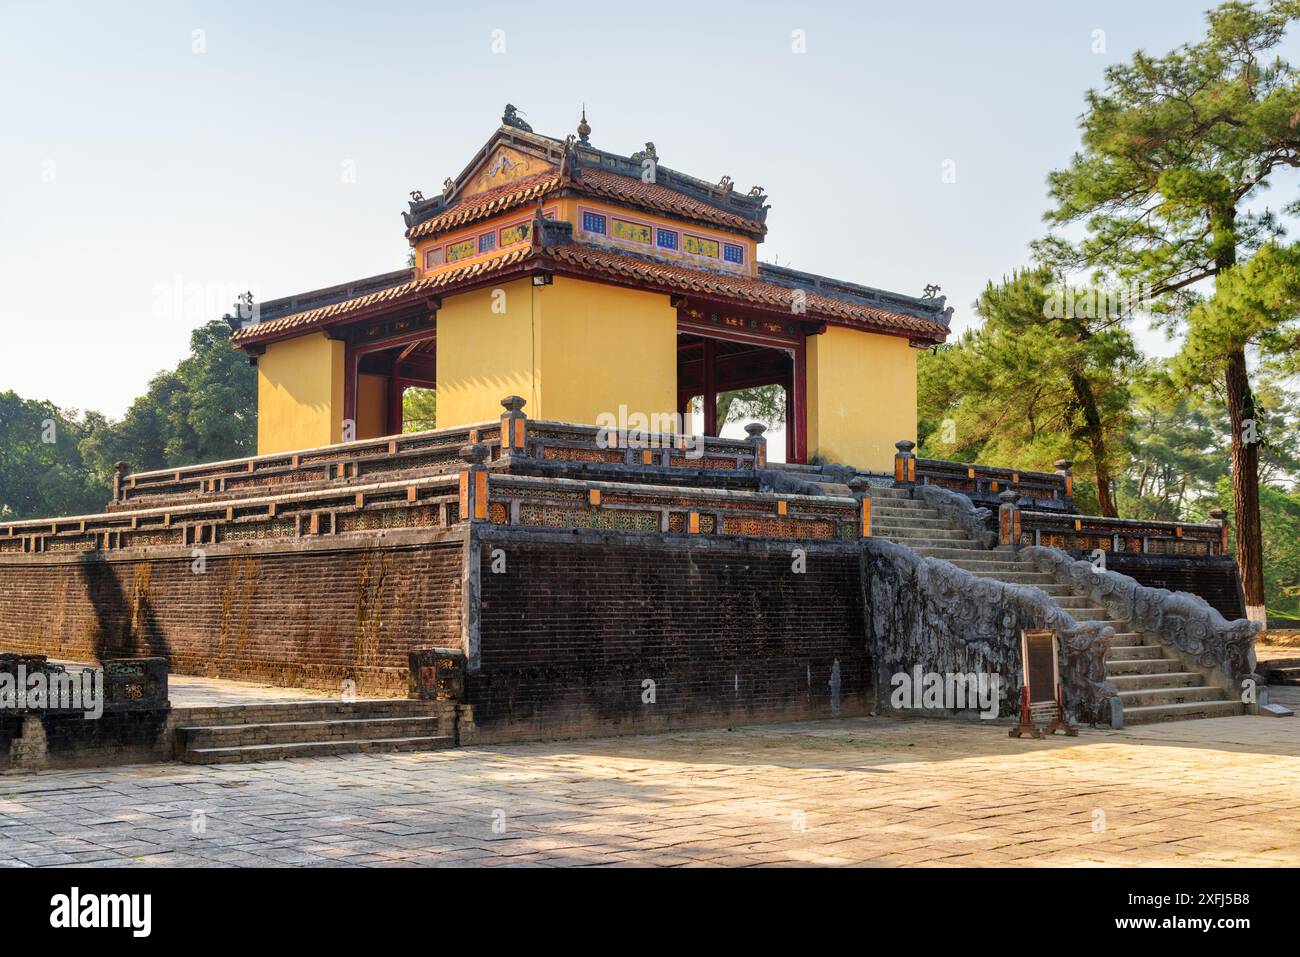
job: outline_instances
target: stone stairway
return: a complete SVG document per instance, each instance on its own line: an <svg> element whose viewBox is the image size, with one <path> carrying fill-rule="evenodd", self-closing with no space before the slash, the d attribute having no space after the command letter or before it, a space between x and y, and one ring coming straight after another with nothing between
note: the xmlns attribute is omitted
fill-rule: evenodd
<svg viewBox="0 0 1300 957"><path fill-rule="evenodd" d="M1300 686L1300 658L1286 658L1262 662L1262 669L1270 685L1287 686Z"/></svg>
<svg viewBox="0 0 1300 957"><path fill-rule="evenodd" d="M920 555L947 561L977 576L1039 588L1077 621L1102 621L1116 629L1115 641L1106 654L1107 677L1118 687L1126 726L1185 719L1244 714L1244 705L1228 698L1222 687L1208 685L1203 673L1189 668L1177 654L1150 635L1132 630L1128 621L1110 619L1109 612L1086 595L1080 595L1008 548L984 549L963 530L958 529L927 503L911 498L908 489L871 488L871 535L911 547Z"/></svg>
<svg viewBox="0 0 1300 957"><path fill-rule="evenodd" d="M176 754L181 762L202 764L237 763L350 753L431 750L453 747L455 742L439 713L446 710L435 703L397 699L374 699L350 702L332 701L287 703L186 709L178 718Z"/></svg>

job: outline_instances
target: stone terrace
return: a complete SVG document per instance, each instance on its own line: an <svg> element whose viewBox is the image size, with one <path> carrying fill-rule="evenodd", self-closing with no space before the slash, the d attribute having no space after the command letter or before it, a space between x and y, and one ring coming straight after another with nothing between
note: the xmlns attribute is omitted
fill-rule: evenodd
<svg viewBox="0 0 1300 957"><path fill-rule="evenodd" d="M164 766L0 776L0 863L14 866L247 865L387 866L392 865L1050 865L1295 866L1300 863L1300 726L1295 721L1232 717L1115 731L1083 731L1077 739L1009 740L1000 724L866 718L633 737L379 756L359 755L232 766ZM203 811L205 832L193 834L194 812Z"/></svg>

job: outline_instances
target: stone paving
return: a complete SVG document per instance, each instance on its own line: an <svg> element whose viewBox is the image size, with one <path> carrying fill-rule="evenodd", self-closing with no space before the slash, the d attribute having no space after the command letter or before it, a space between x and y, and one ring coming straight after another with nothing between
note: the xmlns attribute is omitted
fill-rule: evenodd
<svg viewBox="0 0 1300 957"><path fill-rule="evenodd" d="M1004 726L931 720L853 719L392 755L361 755L225 766L153 765L119 769L0 774L0 863L19 866L216 865L394 866L537 865L707 866L794 865L1070 865L1275 866L1300 864L1300 719L1245 716L1145 726L1122 732L1084 730L1077 739L1009 740Z"/></svg>

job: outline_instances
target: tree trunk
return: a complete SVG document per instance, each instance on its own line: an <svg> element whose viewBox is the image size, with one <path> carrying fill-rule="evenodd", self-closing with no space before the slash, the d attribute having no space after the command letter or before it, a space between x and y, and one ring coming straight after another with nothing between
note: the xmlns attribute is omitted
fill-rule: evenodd
<svg viewBox="0 0 1300 957"><path fill-rule="evenodd" d="M1231 441L1233 508L1236 525L1236 558L1242 582L1247 618L1266 623L1266 616L1262 566L1263 562L1258 469L1259 426L1249 379L1244 347L1241 343L1227 354L1225 366L1226 396L1232 432ZM1223 242L1226 237L1235 237L1235 209L1220 209L1212 212L1211 221L1221 250L1216 257L1217 274L1221 275L1236 264L1236 244Z"/></svg>
<svg viewBox="0 0 1300 957"><path fill-rule="evenodd" d="M1231 445L1233 491L1233 509L1235 520L1236 558L1240 571L1248 619L1266 621L1262 565L1263 561L1258 468L1259 435L1253 395L1249 381L1244 349L1236 349L1229 354L1226 366L1226 385L1228 409L1232 428Z"/></svg>
<svg viewBox="0 0 1300 957"><path fill-rule="evenodd" d="M1070 375L1072 387L1084 417L1085 429L1094 462L1099 508L1104 517L1119 517L1111 492L1109 470L1106 461L1106 452L1102 424L1090 382L1077 370L1071 370Z"/></svg>

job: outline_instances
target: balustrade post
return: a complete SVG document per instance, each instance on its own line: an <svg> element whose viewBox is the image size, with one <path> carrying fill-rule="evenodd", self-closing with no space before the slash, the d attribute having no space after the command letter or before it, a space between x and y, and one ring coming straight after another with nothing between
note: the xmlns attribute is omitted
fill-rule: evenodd
<svg viewBox="0 0 1300 957"><path fill-rule="evenodd" d="M916 484L916 458L912 450L916 447L915 443L909 440L901 440L895 443L897 451L895 458L895 486L911 486Z"/></svg>
<svg viewBox="0 0 1300 957"><path fill-rule="evenodd" d="M1073 511L1073 479L1071 470L1073 462L1071 459L1063 459L1055 461L1056 474L1061 475L1065 481L1065 496L1064 500L1068 511Z"/></svg>
<svg viewBox="0 0 1300 957"><path fill-rule="evenodd" d="M518 454L527 455L526 435L527 427L527 416L522 410L527 401L516 394L501 398L500 403L506 411L501 415L501 448L503 456Z"/></svg>
<svg viewBox="0 0 1300 957"><path fill-rule="evenodd" d="M766 452L767 442L764 436L766 425L755 422L747 424L744 428L749 437L748 442L753 447L754 470L764 469L766 465Z"/></svg>
<svg viewBox="0 0 1300 957"><path fill-rule="evenodd" d="M468 467L459 474L459 520L472 522L486 520L488 516L488 474L485 464L488 454L488 449L485 444L475 443L461 447L459 454Z"/></svg>
<svg viewBox="0 0 1300 957"><path fill-rule="evenodd" d="M1018 493L1009 489L999 493L998 497L1002 504L999 507L999 545L1018 547L1020 542L1020 533L1021 527L1020 510L1017 504Z"/></svg>
<svg viewBox="0 0 1300 957"><path fill-rule="evenodd" d="M127 462L123 461L117 461L113 467L112 492L112 498L114 502L119 502L123 500L125 481L129 466Z"/></svg>
<svg viewBox="0 0 1300 957"><path fill-rule="evenodd" d="M1229 530L1227 518L1227 510L1220 508L1214 508L1209 513L1213 523L1218 525L1220 530L1217 555L1222 556L1229 554Z"/></svg>

